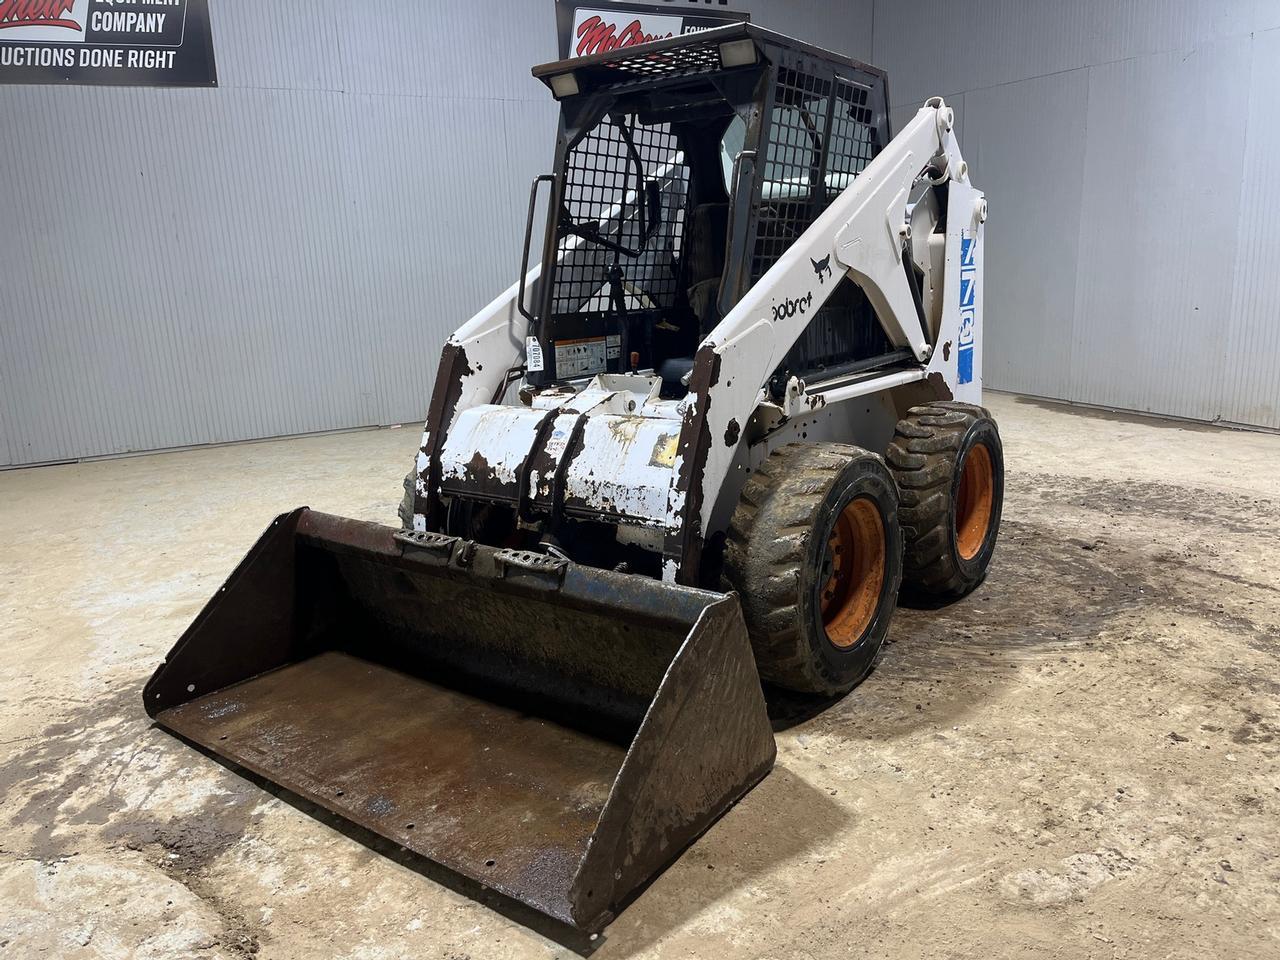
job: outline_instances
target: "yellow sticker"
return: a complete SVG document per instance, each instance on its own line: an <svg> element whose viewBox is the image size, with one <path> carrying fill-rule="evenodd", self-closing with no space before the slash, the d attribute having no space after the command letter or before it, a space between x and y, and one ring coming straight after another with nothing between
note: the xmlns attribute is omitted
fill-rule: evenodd
<svg viewBox="0 0 1280 960"><path fill-rule="evenodd" d="M674 465L678 442L678 435L660 434L656 442L650 460L650 465L670 467Z"/></svg>

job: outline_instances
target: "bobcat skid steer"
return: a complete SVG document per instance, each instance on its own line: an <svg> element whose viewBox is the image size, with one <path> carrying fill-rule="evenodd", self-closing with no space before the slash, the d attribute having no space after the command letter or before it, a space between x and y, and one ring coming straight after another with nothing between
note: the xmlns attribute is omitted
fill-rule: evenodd
<svg viewBox="0 0 1280 960"><path fill-rule="evenodd" d="M561 106L554 170L532 184L520 281L450 336L441 356L427 423L396 529L300 509L278 517L181 639L145 689L145 707L160 725L483 885L584 930L595 930L770 770L776 751L761 684L829 697L846 693L871 670L901 590L936 600L962 596L982 581L996 541L1004 482L1000 438L980 399L984 196L970 184L947 105L932 99L891 139L883 72L754 26L739 24L535 68Z"/></svg>

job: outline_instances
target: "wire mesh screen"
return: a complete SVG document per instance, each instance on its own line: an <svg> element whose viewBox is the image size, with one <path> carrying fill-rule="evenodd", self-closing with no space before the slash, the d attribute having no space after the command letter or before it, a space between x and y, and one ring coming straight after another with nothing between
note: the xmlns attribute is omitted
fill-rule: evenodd
<svg viewBox="0 0 1280 960"><path fill-rule="evenodd" d="M832 107L831 135L827 153L826 183L831 200L853 182L854 177L862 171L882 146L879 142L878 132L873 122L874 114L869 102L870 90L864 85L837 78L835 84L835 97Z"/></svg>
<svg viewBox="0 0 1280 960"><path fill-rule="evenodd" d="M885 335L865 294L849 277L841 277L836 290L813 319L788 353L783 365L798 376L812 375L848 362L882 356L892 352L893 346Z"/></svg>
<svg viewBox="0 0 1280 960"><path fill-rule="evenodd" d="M784 62L779 68L767 133L768 139L762 167L761 196L751 274L753 283L783 254L825 206L820 197L823 192L823 155L827 128L832 81L788 66Z"/></svg>
<svg viewBox="0 0 1280 960"><path fill-rule="evenodd" d="M761 201L751 273L752 282L760 278L870 161L882 146L867 87L831 74L821 75L815 70L806 70L800 57L783 55L780 60L764 147Z"/></svg>
<svg viewBox="0 0 1280 960"><path fill-rule="evenodd" d="M759 212L751 266L752 283L759 279L869 163L883 145L876 120L871 87L837 75L831 67L790 52L782 52L764 137ZM789 352L782 368L802 377L853 361L886 355L892 350L863 291L846 276Z"/></svg>
<svg viewBox="0 0 1280 960"><path fill-rule="evenodd" d="M687 45L667 50L645 52L629 57L598 65L593 69L603 75L614 74L620 79L635 80L710 72L721 68L718 43L707 43Z"/></svg>
<svg viewBox="0 0 1280 960"><path fill-rule="evenodd" d="M618 270L627 310L670 308L675 300L678 282L678 258L683 237L689 171L670 124L642 125L630 116L606 117L573 147L567 156L564 171L564 212L579 233L562 232L557 242L558 262L551 291L551 315L558 316L608 312L611 308L611 274ZM660 214L654 227L646 232L649 218L642 181L659 184ZM603 239L639 253L632 257L579 234L594 232Z"/></svg>

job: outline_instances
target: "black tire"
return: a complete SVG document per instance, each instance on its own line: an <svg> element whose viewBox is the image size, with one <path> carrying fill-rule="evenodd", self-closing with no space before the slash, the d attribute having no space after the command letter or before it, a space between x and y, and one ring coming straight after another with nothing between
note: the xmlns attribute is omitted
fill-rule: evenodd
<svg viewBox="0 0 1280 960"><path fill-rule="evenodd" d="M415 484L417 472L415 465L406 475L403 482L403 496L397 511L400 520L401 528L407 530L413 528L414 502Z"/></svg>
<svg viewBox="0 0 1280 960"><path fill-rule="evenodd" d="M1002 446L997 426L985 408L948 400L912 407L898 425L886 456L901 492L900 518L905 545L903 587L904 598L939 601L959 599L974 590L985 578L995 548L1001 518L1004 483Z"/></svg>
<svg viewBox="0 0 1280 960"><path fill-rule="evenodd" d="M730 525L726 540L725 579L739 593L759 672L764 680L794 691L831 696L847 692L870 672L891 622L902 573L902 539L898 524L898 492L891 474L880 457L852 445L826 444L791 444L772 453L748 478ZM859 548L839 555L833 548L846 541Z"/></svg>

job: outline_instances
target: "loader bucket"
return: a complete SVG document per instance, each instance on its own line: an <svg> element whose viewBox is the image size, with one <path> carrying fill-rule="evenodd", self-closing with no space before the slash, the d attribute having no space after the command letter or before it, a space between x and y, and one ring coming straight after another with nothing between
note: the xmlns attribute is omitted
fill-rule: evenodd
<svg viewBox="0 0 1280 960"><path fill-rule="evenodd" d="M589 568L537 554L496 549L441 535L406 532L302 509L277 518L176 644L144 689L146 711L159 725L423 856L568 924L589 931L601 928L634 891L659 871L770 770L776 749L737 598Z"/></svg>

